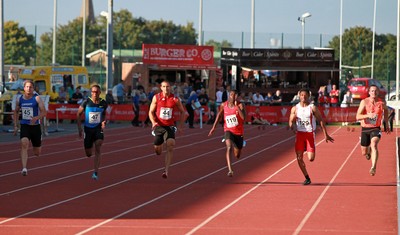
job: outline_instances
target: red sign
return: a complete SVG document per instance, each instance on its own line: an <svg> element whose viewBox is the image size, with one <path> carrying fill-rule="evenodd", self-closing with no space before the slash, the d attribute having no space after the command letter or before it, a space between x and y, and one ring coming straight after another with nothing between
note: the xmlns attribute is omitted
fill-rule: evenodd
<svg viewBox="0 0 400 235"><path fill-rule="evenodd" d="M214 52L212 46L179 45L157 44L143 44L142 49L142 60L144 64L156 64L162 66L170 65L179 66L207 66L214 67Z"/></svg>

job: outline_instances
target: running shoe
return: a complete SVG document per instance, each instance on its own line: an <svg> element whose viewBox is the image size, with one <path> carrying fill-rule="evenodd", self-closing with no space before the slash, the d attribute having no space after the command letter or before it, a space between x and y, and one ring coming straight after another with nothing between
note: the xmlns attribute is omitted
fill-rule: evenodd
<svg viewBox="0 0 400 235"><path fill-rule="evenodd" d="M23 168L21 172L22 176L27 176L28 172L27 174L27 168Z"/></svg>
<svg viewBox="0 0 400 235"><path fill-rule="evenodd" d="M92 177L92 179L97 181L99 177L97 172L93 172Z"/></svg>
<svg viewBox="0 0 400 235"><path fill-rule="evenodd" d="M233 171L229 171L227 175L229 177L233 177Z"/></svg>
<svg viewBox="0 0 400 235"><path fill-rule="evenodd" d="M221 141L222 143L225 142L225 138L224 137Z"/></svg>
<svg viewBox="0 0 400 235"><path fill-rule="evenodd" d="M370 153L367 153L366 155L366 159L369 160L370 160L371 156Z"/></svg>
<svg viewBox="0 0 400 235"><path fill-rule="evenodd" d="M303 185L307 185L311 184L311 180L310 179L306 179L303 183Z"/></svg>
<svg viewBox="0 0 400 235"><path fill-rule="evenodd" d="M168 173L164 170L162 174L162 178L167 179L168 177Z"/></svg>
<svg viewBox="0 0 400 235"><path fill-rule="evenodd" d="M245 147L247 143L244 139L243 141L243 145L241 146Z"/></svg>
<svg viewBox="0 0 400 235"><path fill-rule="evenodd" d="M373 167L371 167L370 171L369 171L371 176L374 176L376 172L376 169Z"/></svg>

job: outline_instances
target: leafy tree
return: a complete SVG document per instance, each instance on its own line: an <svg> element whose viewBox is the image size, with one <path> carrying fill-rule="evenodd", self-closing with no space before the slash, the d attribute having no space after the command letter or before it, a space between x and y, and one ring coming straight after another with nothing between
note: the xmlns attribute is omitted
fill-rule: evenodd
<svg viewBox="0 0 400 235"><path fill-rule="evenodd" d="M4 64L14 64L29 65L32 57L34 57L35 51L35 41L33 35L29 35L24 27L19 27L19 23L12 21L7 21L4 25L4 45L5 49L4 56Z"/></svg>
<svg viewBox="0 0 400 235"><path fill-rule="evenodd" d="M345 30L342 36L342 65L357 67L367 66L372 64L372 45L373 33L371 29L358 26L356 27ZM391 62L395 63L395 56L396 40L395 36L389 34L387 35L375 35L374 68L374 73L373 78L382 79L386 78L386 58L389 57ZM337 60L339 60L340 39L339 36L335 36L329 44L330 47L335 49L335 55ZM371 67L361 69L353 69L353 74L365 77L371 77Z"/></svg>
<svg viewBox="0 0 400 235"><path fill-rule="evenodd" d="M212 39L208 41L204 44L206 45L215 47L214 48L214 51L221 51L221 48L223 47L230 48L228 47L233 47L233 44L230 42L226 40L224 40L221 42L216 41Z"/></svg>

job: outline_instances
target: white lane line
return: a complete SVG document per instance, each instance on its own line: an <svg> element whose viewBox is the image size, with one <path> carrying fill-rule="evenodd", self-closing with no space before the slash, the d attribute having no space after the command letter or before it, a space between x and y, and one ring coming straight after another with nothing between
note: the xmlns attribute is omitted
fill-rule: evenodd
<svg viewBox="0 0 400 235"><path fill-rule="evenodd" d="M93 194L104 190L124 183L159 171L164 168L162 167L157 169L156 169L121 181L101 188L82 194L76 196L47 206L16 216L7 219L2 221L0 221L0 225L25 216L33 214L37 212L45 210L70 201L81 198L85 196ZM182 161L181 161L170 165L173 166L178 165L198 158L211 153L219 151L224 149L226 147L222 147L205 153L203 153L194 157L186 159ZM177 149L183 148L186 146L190 146L195 145L199 143L222 138L220 137L215 137L211 138L208 138L202 141L195 143L188 144L184 146L181 146L174 149ZM218 170L213 172L212 174L220 171L226 167L223 167ZM264 135L258 135L258 136L251 138L259 138L263 136ZM118 163L114 165L118 165L122 163ZM150 154L145 156L147 157L150 156ZM152 157L155 153L151 154ZM139 158L145 158L143 156ZM131 161L133 160L128 160ZM127 162L129 161L124 161Z"/></svg>
<svg viewBox="0 0 400 235"><path fill-rule="evenodd" d="M318 198L309 211L300 223L296 229L293 233L295 235L299 234L304 226L315 210L331 186L350 158L355 151L359 146L359 140L356 145L355 145L353 149L350 153L332 178L328 185L325 188Z"/></svg>
<svg viewBox="0 0 400 235"><path fill-rule="evenodd" d="M77 235L79 235L84 234L102 226L103 225L113 221L125 215L145 206L149 204L159 200L169 195L187 187L210 176L219 172L225 169L227 167L223 167L221 168L201 177L188 183L168 192L153 199L121 213L111 218L97 224L91 227L76 234ZM245 160L272 148L276 146L289 140L294 138L294 136L292 136L261 150L254 153L242 159L241 161ZM226 147L223 147L219 149L223 149ZM288 163L288 165L292 163L294 160L292 162ZM238 163L240 161L238 161L234 163Z"/></svg>
<svg viewBox="0 0 400 235"><path fill-rule="evenodd" d="M270 179L293 163L297 161L298 160L294 159L288 163L283 167L278 170L274 173L262 181L246 192L239 197L223 208L214 214L209 217L197 226L187 233L185 234L189 235L194 233L200 229L211 221L219 215L226 211L227 210L238 202L246 196L248 195L259 187L264 184ZM326 141L324 139L315 145L317 146ZM339 130L340 130L340 128L331 133L333 134Z"/></svg>

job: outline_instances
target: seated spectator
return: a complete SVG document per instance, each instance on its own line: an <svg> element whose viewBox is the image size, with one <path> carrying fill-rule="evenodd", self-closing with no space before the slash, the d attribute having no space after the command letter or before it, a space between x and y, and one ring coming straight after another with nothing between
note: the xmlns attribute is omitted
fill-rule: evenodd
<svg viewBox="0 0 400 235"><path fill-rule="evenodd" d="M260 111L259 107L257 107L254 114L253 114L251 118L253 126L254 125L270 125L270 123L266 120L261 117ZM265 127L262 128L265 129Z"/></svg>
<svg viewBox="0 0 400 235"><path fill-rule="evenodd" d="M271 92L268 92L264 99L264 101L267 105L271 105L273 101L273 97Z"/></svg>
<svg viewBox="0 0 400 235"><path fill-rule="evenodd" d="M75 93L72 94L72 96L69 101L70 104L79 104L77 103L83 99L83 96L81 92L80 91L80 87L78 87L75 89Z"/></svg>
<svg viewBox="0 0 400 235"><path fill-rule="evenodd" d="M300 100L300 91L298 91L296 95L295 94L291 102L293 104L297 104Z"/></svg>
<svg viewBox="0 0 400 235"><path fill-rule="evenodd" d="M249 92L247 96L245 98L245 104L249 105L253 105L252 96L253 98L253 93L251 92Z"/></svg>
<svg viewBox="0 0 400 235"><path fill-rule="evenodd" d="M67 92L66 92L64 87L60 87L59 90L57 100L58 103L66 103L67 99Z"/></svg>
<svg viewBox="0 0 400 235"><path fill-rule="evenodd" d="M254 106L260 106L262 102L263 103L264 103L264 99L262 95L258 92L260 91L255 91L257 92L253 95L252 100Z"/></svg>
<svg viewBox="0 0 400 235"><path fill-rule="evenodd" d="M275 105L281 105L282 101L282 98L280 90L277 90L275 94L274 96L273 94L273 100L272 104Z"/></svg>

